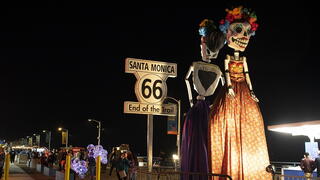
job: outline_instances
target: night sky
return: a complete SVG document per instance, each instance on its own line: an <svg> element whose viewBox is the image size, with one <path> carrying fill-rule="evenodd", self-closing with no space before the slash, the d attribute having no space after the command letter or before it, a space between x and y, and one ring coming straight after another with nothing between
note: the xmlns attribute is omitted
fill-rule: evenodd
<svg viewBox="0 0 320 180"><path fill-rule="evenodd" d="M192 62L201 60L198 26L201 21L206 18L219 22L225 15L224 9L234 5L242 4L255 10L257 14L259 27L254 37L252 37L246 51L240 54L247 57L253 89L260 102L260 107L266 126L284 123L316 120L320 120L320 109L319 62L318 19L316 8L311 4L292 3L285 5L280 5L267 1L254 4L244 1L237 4L229 1L204 8L127 8L104 6L88 8L71 8L66 4L57 4L53 2L44 8L7 8L0 13L0 39L0 139L13 140L37 133L44 129L52 130L54 145L60 145L60 133L56 130L60 125L68 129L70 134L69 143L75 146L85 146L91 143L96 144L97 129L94 124L87 121L88 117L101 121L104 129L102 133L102 145L108 149L123 143L130 144L135 151L142 155L146 155L146 139L147 115L123 114L123 101L137 101L134 91L136 76L124 72L125 61L127 57L177 63L178 67L178 77L167 79L168 95L182 101L181 112L185 113L190 109L184 78ZM275 161L299 161L304 151L304 142L309 139L266 131L270 160ZM170 153L175 152L175 135L166 135L166 117L154 116L154 152L156 156L160 150ZM225 45L214 62L221 67L226 54L233 51ZM206 98L212 102L215 96ZM219 85L216 92L221 89Z"/></svg>

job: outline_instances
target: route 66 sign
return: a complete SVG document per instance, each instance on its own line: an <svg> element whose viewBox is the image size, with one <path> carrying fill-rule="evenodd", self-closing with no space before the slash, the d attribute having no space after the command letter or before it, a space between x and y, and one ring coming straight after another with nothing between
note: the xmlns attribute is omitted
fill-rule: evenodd
<svg viewBox="0 0 320 180"><path fill-rule="evenodd" d="M162 105L163 101L167 95L167 88L166 79L169 77L177 77L177 66L175 63L171 63L130 58L126 58L125 71L127 73L132 73L136 76L137 80L135 86L135 93L137 98L139 102L132 102L126 101L124 106L124 111L127 113L157 114L164 115L162 114L164 111L172 113L171 112L170 108L171 106L172 112L176 111L174 106L168 105Z"/></svg>

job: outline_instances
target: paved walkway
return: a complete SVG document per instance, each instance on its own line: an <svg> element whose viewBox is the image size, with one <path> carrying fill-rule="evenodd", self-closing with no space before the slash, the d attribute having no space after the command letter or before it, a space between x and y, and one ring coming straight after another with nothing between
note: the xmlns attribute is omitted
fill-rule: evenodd
<svg viewBox="0 0 320 180"><path fill-rule="evenodd" d="M52 177L46 176L38 172L33 169L30 168L25 165L10 164L9 175L9 180L55 180L55 177Z"/></svg>
<svg viewBox="0 0 320 180"><path fill-rule="evenodd" d="M9 180L55 180L55 176L47 176L37 171L36 170L36 169L31 168L23 164L19 164L15 163L16 164L10 164L9 175ZM116 180L118 179L114 170L111 177L108 173L107 175L107 171L109 173L110 169L109 168L106 170L107 169L102 169L101 172L101 179L106 180ZM89 180L91 179L88 175L83 179L78 178L80 177L76 177L76 180Z"/></svg>

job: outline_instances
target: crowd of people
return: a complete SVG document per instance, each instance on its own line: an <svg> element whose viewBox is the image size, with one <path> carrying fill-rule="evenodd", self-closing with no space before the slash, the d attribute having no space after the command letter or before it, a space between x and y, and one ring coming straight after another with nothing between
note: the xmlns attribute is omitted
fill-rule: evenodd
<svg viewBox="0 0 320 180"><path fill-rule="evenodd" d="M41 151L41 152L34 150L30 150L12 149L7 152L10 154L10 163L13 164L19 157L20 159L22 154L26 156L27 160L27 164L30 168L32 160L33 161L43 165L49 167L59 166L59 170L63 170L62 166L65 159L67 153L65 149L60 150L60 151L55 150L49 151L50 150ZM20 156L20 157L18 156L19 154Z"/></svg>
<svg viewBox="0 0 320 180"><path fill-rule="evenodd" d="M37 163L47 167L53 168L61 171L65 171L66 159L67 155L71 155L71 160L76 158L87 162L87 174L92 180L95 179L96 173L96 159L92 156L90 156L89 152L84 148L79 149L75 151L71 149L62 148L59 150L51 150L53 151L46 150L41 152L34 150L16 150L12 149L8 151L5 151L4 148L0 147L0 180L3 174L3 169L5 160L5 156L6 152L10 154L10 164L15 163L18 157L17 154L24 154L27 158L27 164L30 168L33 165L30 163ZM114 147L108 156L108 164L107 164L110 168L108 172L107 172L110 177L114 171L115 172L119 180L135 180L137 175L138 161L137 156L133 152L128 149L125 150ZM71 169L70 169L71 173L76 173Z"/></svg>

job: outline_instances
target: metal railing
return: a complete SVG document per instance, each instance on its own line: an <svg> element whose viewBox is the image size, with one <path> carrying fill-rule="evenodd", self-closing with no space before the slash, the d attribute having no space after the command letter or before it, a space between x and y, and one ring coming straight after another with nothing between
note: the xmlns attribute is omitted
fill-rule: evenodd
<svg viewBox="0 0 320 180"><path fill-rule="evenodd" d="M274 167L275 173L273 176L273 180L320 180L320 177L317 177L315 176L311 178L307 178L304 176L299 176L287 175L283 175L282 169L285 168L291 167L295 167L300 165L300 162L279 162L271 161L271 163Z"/></svg>
<svg viewBox="0 0 320 180"><path fill-rule="evenodd" d="M284 168L291 166L299 166L300 164L300 162L280 162L273 161L269 162L274 166L274 169L277 174L281 174L281 169Z"/></svg>
<svg viewBox="0 0 320 180"><path fill-rule="evenodd" d="M276 174L273 176L273 180L320 180L320 177L313 177L309 178L302 176L296 176L284 175Z"/></svg>
<svg viewBox="0 0 320 180"><path fill-rule="evenodd" d="M176 172L174 171L170 172L171 171L163 172L151 172L140 170L138 170L137 175L137 180L206 180L210 179L215 180L232 180L232 178L230 176L221 174L203 173L193 172Z"/></svg>

